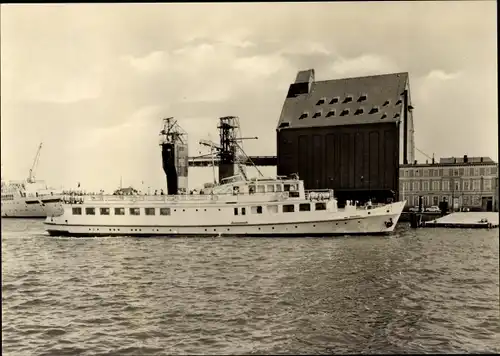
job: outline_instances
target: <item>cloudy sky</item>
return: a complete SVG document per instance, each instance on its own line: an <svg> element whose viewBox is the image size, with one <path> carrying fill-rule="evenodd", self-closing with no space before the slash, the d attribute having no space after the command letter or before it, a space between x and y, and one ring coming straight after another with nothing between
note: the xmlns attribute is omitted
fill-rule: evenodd
<svg viewBox="0 0 500 356"><path fill-rule="evenodd" d="M198 155L200 138L217 139L216 126L218 116L239 115L244 136L259 136L259 141L245 141L245 149L249 155L276 155L275 128L288 87L299 70L315 68L317 80L405 71L409 72L415 122L416 145L421 151L439 156L483 155L498 159L496 1L454 2L279 3L149 4L6 5L1 5L1 151L2 175L10 180L26 178L40 140L44 143L36 177L56 186L73 186L79 181L89 189L114 189L122 176L125 185L165 187L158 138L162 117L175 116L189 133L190 155ZM190 169L190 186L196 186L211 178L211 168ZM264 172L272 175L275 169L268 167Z"/></svg>

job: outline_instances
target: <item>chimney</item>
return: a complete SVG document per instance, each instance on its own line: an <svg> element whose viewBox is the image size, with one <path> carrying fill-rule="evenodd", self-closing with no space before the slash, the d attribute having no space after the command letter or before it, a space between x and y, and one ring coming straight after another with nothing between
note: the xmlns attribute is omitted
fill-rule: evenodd
<svg viewBox="0 0 500 356"><path fill-rule="evenodd" d="M428 158L426 161L426 164L428 164Z"/></svg>
<svg viewBox="0 0 500 356"><path fill-rule="evenodd" d="M417 164L417 160L414 160L414 164L416 165Z"/></svg>
<svg viewBox="0 0 500 356"><path fill-rule="evenodd" d="M315 73L314 69L309 69L307 70L299 71L297 75L294 83L290 85L289 91L286 98L292 98L302 94L306 94L311 92L312 83L314 82L315 78Z"/></svg>
<svg viewBox="0 0 500 356"><path fill-rule="evenodd" d="M464 163L468 163L468 156L466 155L463 156L463 161Z"/></svg>
<svg viewBox="0 0 500 356"><path fill-rule="evenodd" d="M457 159L455 158L453 158L455 164L456 162L457 164Z"/></svg>
<svg viewBox="0 0 500 356"><path fill-rule="evenodd" d="M483 163L483 157L480 157L480 162Z"/></svg>
<svg viewBox="0 0 500 356"><path fill-rule="evenodd" d="M435 164L435 160L433 156L432 160L432 164ZM456 160L455 159L455 161L456 161Z"/></svg>

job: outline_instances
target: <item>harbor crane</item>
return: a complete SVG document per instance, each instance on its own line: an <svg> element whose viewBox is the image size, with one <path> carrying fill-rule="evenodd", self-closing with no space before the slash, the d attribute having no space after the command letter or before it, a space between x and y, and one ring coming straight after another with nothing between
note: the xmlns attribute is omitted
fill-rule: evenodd
<svg viewBox="0 0 500 356"><path fill-rule="evenodd" d="M241 137L240 132L240 127L239 118L235 116L228 116L219 118L219 124L217 128L219 129L220 143L217 144L210 140L202 139L199 141L200 145L209 146L211 151L209 155L203 155L210 157L213 168L216 164L215 159L218 158L219 176L219 183L223 179L234 175L234 166L236 165L244 179L248 180L245 170L246 162L251 161L250 157L247 156L242 147L242 141L250 139L258 139L258 137ZM260 175L262 176L262 174L258 168L254 165Z"/></svg>
<svg viewBox="0 0 500 356"><path fill-rule="evenodd" d="M36 169L39 161L41 149L43 143L40 143L33 163L31 169L30 167L29 173L28 180L27 178L28 183L35 183L35 179Z"/></svg>

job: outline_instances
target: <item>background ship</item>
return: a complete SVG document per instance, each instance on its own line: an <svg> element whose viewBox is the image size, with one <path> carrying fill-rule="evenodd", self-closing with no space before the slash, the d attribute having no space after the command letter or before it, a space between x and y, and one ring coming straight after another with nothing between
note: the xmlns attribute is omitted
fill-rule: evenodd
<svg viewBox="0 0 500 356"><path fill-rule="evenodd" d="M62 196L62 191L51 188L42 180L36 180L35 175L37 166L39 161L42 144L40 142L33 164L29 171L29 175L26 180L16 181L1 181L1 216L15 218L44 218L57 212L62 210L61 198Z"/></svg>

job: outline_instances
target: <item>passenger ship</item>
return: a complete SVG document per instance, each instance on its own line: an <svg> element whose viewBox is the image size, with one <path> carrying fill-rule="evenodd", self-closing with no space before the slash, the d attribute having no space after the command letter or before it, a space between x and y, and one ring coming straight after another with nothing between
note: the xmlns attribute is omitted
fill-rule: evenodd
<svg viewBox="0 0 500 356"><path fill-rule="evenodd" d="M47 187L44 181L32 181L28 180L26 181L2 182L1 193L1 218L44 218L63 212L61 191Z"/></svg>
<svg viewBox="0 0 500 356"><path fill-rule="evenodd" d="M224 180L205 194L191 195L140 196L136 195L102 195L81 197L79 201L63 204L64 208L61 213L48 217L45 222L46 229L50 235L65 236L95 236L99 235L154 236L316 236L389 233L393 231L401 215L405 201L377 206L360 207L348 202L345 208L338 208L337 203L332 190L306 191L302 180L297 177L256 178L250 179L238 175Z"/></svg>
<svg viewBox="0 0 500 356"><path fill-rule="evenodd" d="M23 181L13 181L5 182L2 176L1 183L1 218L45 218L52 215L61 213L63 211L62 202L62 191L48 187L44 181L35 179L35 171L40 155L42 143L40 143L32 166L27 179Z"/></svg>

